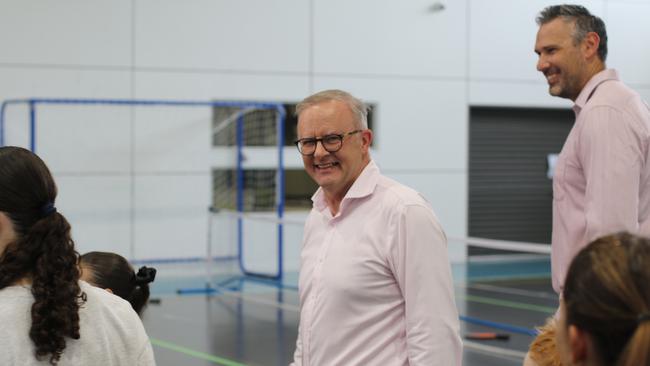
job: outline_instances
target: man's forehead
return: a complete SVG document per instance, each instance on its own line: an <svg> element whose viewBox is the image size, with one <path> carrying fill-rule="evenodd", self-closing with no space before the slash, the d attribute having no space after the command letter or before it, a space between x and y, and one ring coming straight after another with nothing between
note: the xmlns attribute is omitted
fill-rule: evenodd
<svg viewBox="0 0 650 366"><path fill-rule="evenodd" d="M567 19L559 17L541 25L538 32L538 39L540 36L551 37L564 38L569 37L573 34L575 27L575 20Z"/></svg>
<svg viewBox="0 0 650 366"><path fill-rule="evenodd" d="M344 102L336 100L329 100L310 106L303 111L298 118L298 124L299 126L305 122L318 125L327 122L329 123L336 122L342 123L348 120L353 119L354 115L348 106Z"/></svg>
<svg viewBox="0 0 650 366"><path fill-rule="evenodd" d="M557 18L549 22L541 25L538 31L536 39L536 49L546 47L552 45L557 45L572 40L572 36L574 31L575 22L565 20L561 18Z"/></svg>

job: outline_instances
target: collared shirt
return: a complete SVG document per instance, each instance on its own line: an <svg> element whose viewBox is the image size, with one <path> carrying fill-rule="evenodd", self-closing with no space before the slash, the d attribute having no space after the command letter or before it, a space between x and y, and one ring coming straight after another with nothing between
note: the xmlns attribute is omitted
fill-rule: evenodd
<svg viewBox="0 0 650 366"><path fill-rule="evenodd" d="M301 309L299 332L293 365L311 366L348 365L378 366L405 365L429 365L452 366L461 364L462 345L459 334L459 321L454 299L453 286L447 252L446 238L429 204L415 191L381 175L377 166L371 161L353 184L342 201L338 213L333 217L326 203L323 192L320 188L312 198L314 205L305 226L299 283Z"/></svg>
<svg viewBox="0 0 650 366"><path fill-rule="evenodd" d="M573 258L581 248L598 237L623 230L644 235L650 234L650 111L639 95L621 82L615 69L606 69L593 76L580 93L573 108L577 118L559 156L553 181L553 214L552 259L553 288L560 294L568 268Z"/></svg>

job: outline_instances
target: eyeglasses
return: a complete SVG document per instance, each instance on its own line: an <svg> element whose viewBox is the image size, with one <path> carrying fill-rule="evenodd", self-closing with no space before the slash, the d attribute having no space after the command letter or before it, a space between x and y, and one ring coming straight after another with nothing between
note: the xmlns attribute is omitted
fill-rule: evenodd
<svg viewBox="0 0 650 366"><path fill-rule="evenodd" d="M294 141L298 149L301 154L306 156L310 156L314 155L317 147L317 143L320 141L322 146L327 152L332 153L339 151L341 149L344 137L347 136L362 132L362 130L357 130L342 134L332 134L323 136L319 138L305 138Z"/></svg>

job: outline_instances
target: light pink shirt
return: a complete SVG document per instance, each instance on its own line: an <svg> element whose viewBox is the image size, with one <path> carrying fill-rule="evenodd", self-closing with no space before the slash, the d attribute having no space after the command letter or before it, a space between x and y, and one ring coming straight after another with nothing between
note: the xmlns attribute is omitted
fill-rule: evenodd
<svg viewBox="0 0 650 366"><path fill-rule="evenodd" d="M565 276L572 259L581 248L598 237L624 230L650 236L650 111L639 95L621 82L615 69L607 69L595 75L585 86L576 100L573 109L576 115L576 121L558 158L553 181L553 197L552 271L554 288L559 294L563 287Z"/></svg>
<svg viewBox="0 0 650 366"><path fill-rule="evenodd" d="M302 251L299 283L301 310L299 332L293 365L312 366L345 365L381 366L402 365L429 365L452 366L461 365L462 346L459 334L459 321L454 299L453 286L447 253L446 238L429 204L415 191L381 175L377 166L371 161L349 190L341 203L339 211L334 218L326 204L321 188L313 195L314 206L306 222Z"/></svg>

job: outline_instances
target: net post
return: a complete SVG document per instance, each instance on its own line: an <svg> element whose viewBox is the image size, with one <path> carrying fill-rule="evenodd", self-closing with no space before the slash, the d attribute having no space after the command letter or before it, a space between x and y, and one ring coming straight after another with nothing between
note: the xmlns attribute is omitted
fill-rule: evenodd
<svg viewBox="0 0 650 366"><path fill-rule="evenodd" d="M33 100L29 100L28 105L29 103L30 117L30 150L34 153L36 153L36 102Z"/></svg>
<svg viewBox="0 0 650 366"><path fill-rule="evenodd" d="M240 114L237 118L236 125L236 154L237 158L236 167L237 189L236 202L236 209L238 214L237 221L237 248L239 266L242 273L247 274L247 272L243 263L243 257L244 253L243 248L243 218L242 216L244 212L244 182L243 159L243 142L244 115Z"/></svg>
<svg viewBox="0 0 650 366"><path fill-rule="evenodd" d="M282 281L284 272L283 267L284 238L283 236L284 230L282 222L284 215L285 183L284 154L284 145L285 127L284 123L285 119L285 112L283 107L279 106L277 108L278 114L276 119L277 127L278 167L278 179L276 197L278 197L277 208L277 216L279 220L278 225L278 276L277 280Z"/></svg>

